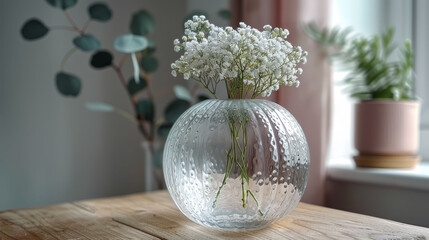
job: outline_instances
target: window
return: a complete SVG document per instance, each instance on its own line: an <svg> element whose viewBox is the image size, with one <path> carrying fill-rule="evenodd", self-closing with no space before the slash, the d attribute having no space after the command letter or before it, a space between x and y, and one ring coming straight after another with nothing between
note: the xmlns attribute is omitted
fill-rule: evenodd
<svg viewBox="0 0 429 240"><path fill-rule="evenodd" d="M429 17L426 13L429 8L429 1L423 0L404 1L400 0L385 0L381 1L363 0L356 0L352 1L344 0L332 0L330 26L339 26L344 28L351 26L355 32L367 36L380 33L384 31L392 25L395 29L395 35L394 42L401 43L406 39L412 39L415 55L416 83L416 94L423 100L429 97L429 71L428 67L429 57L429 47L426 40L429 39L429 31L427 24ZM330 158L349 158L356 152L353 145L354 109L354 100L350 99L343 89L338 83L343 79L346 73L334 68L333 77L333 97L331 137ZM429 103L421 100L421 107L420 155L424 160L429 162L429 148L424 146L429 146Z"/></svg>

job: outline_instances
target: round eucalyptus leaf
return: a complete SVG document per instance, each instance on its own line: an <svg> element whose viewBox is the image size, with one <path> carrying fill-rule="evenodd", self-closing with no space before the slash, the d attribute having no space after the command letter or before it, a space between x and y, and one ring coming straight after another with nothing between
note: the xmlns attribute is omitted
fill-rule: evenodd
<svg viewBox="0 0 429 240"><path fill-rule="evenodd" d="M89 14L91 19L98 21L105 22L111 19L112 15L112 12L108 5L104 3L95 3L91 5L90 6L88 9Z"/></svg>
<svg viewBox="0 0 429 240"><path fill-rule="evenodd" d="M165 112L165 118L167 122L173 124L179 117L179 116L189 108L190 104L189 102L181 99L176 99L167 106Z"/></svg>
<svg viewBox="0 0 429 240"><path fill-rule="evenodd" d="M100 102L87 102L86 101L85 106L88 110L95 111L106 112L110 112L114 111L114 107L108 104L107 104Z"/></svg>
<svg viewBox="0 0 429 240"><path fill-rule="evenodd" d="M149 99L141 99L143 100L139 100L136 105L137 115L138 113L139 118L143 118L147 121L152 122L154 119L155 113L155 109L153 101Z"/></svg>
<svg viewBox="0 0 429 240"><path fill-rule="evenodd" d="M146 10L141 10L132 15L132 18L130 24L130 31L134 34L143 36L154 31L155 25L155 21L152 15Z"/></svg>
<svg viewBox="0 0 429 240"><path fill-rule="evenodd" d="M85 52L97 50L100 48L100 44L99 40L92 35L88 34L86 34L84 35L78 36L73 39L73 42L75 46L83 51L87 51Z"/></svg>
<svg viewBox="0 0 429 240"><path fill-rule="evenodd" d="M194 15L198 16L201 16L202 15L206 17L206 19L208 19L208 15L207 12L206 12L202 10L195 10L191 12L187 15L186 16L183 21L183 23L185 23L189 20L192 20Z"/></svg>
<svg viewBox="0 0 429 240"><path fill-rule="evenodd" d="M148 46L148 42L146 38L144 37L131 34L125 34L117 37L114 42L114 47L117 51L125 53L131 53L143 50Z"/></svg>
<svg viewBox="0 0 429 240"><path fill-rule="evenodd" d="M200 94L200 95L197 96L197 102L200 102L210 99L208 96Z"/></svg>
<svg viewBox="0 0 429 240"><path fill-rule="evenodd" d="M49 28L42 22L39 20L34 18L25 22L22 28L21 29L21 34L24 39L29 40L35 40L40 38L44 36L49 32Z"/></svg>
<svg viewBox="0 0 429 240"><path fill-rule="evenodd" d="M184 101L192 102L193 99L192 99L191 95L188 90L188 89L180 85L176 85L173 87L175 95L178 99L186 100Z"/></svg>
<svg viewBox="0 0 429 240"><path fill-rule="evenodd" d="M91 58L90 64L95 68L102 68L110 66L112 64L113 58L112 54L110 52L103 50L102 50L94 53Z"/></svg>
<svg viewBox="0 0 429 240"><path fill-rule="evenodd" d="M155 72L158 68L158 63L157 59L151 56L145 55L147 56L142 57L141 60L141 66L144 71L148 73L150 73Z"/></svg>
<svg viewBox="0 0 429 240"><path fill-rule="evenodd" d="M77 0L46 0L48 4L49 4L54 7L59 8L64 10L72 7L77 4Z"/></svg>
<svg viewBox="0 0 429 240"><path fill-rule="evenodd" d="M166 139L173 125L172 123L164 123L158 127L157 132L159 136L165 139Z"/></svg>
<svg viewBox="0 0 429 240"><path fill-rule="evenodd" d="M145 79L141 76L140 75L140 79L137 83L134 78L134 77L129 80L128 85L128 91L130 95L134 95L140 91L145 89L147 86L147 84L146 79Z"/></svg>
<svg viewBox="0 0 429 240"><path fill-rule="evenodd" d="M225 20L229 21L231 19L232 15L230 10L226 9L221 9L223 10L219 10L217 14L218 14L218 16Z"/></svg>
<svg viewBox="0 0 429 240"><path fill-rule="evenodd" d="M164 147L162 147L156 150L152 159L153 166L156 168L161 169L162 169L162 167Z"/></svg>
<svg viewBox="0 0 429 240"><path fill-rule="evenodd" d="M67 96L71 96L75 97L79 95L81 88L81 80L76 76L75 75L63 72L59 72L56 76L56 86L58 90L62 95Z"/></svg>

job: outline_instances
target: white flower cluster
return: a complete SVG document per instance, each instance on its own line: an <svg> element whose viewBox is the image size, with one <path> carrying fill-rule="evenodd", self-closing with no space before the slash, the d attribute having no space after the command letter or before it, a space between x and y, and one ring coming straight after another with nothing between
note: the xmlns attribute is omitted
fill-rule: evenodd
<svg viewBox="0 0 429 240"><path fill-rule="evenodd" d="M222 28L212 24L202 16L195 16L185 23L185 34L180 41L179 39L174 40L174 50L178 52L184 49L184 54L172 64L172 75L177 77L177 73L183 74L185 79L193 78L198 81L215 96L217 84L224 80L229 98L254 98L259 95L269 96L273 90L278 90L279 85L299 86L297 75L302 73L302 69L296 66L300 63L305 63L307 54L301 47L293 47L286 39L289 33L287 29L276 28L266 25L262 32L243 23L236 30L230 27Z"/></svg>

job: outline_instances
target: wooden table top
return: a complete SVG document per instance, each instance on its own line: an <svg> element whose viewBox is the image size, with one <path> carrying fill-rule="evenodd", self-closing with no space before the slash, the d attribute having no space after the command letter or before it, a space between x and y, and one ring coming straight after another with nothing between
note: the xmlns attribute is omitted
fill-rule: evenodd
<svg viewBox="0 0 429 240"><path fill-rule="evenodd" d="M238 231L226 231L201 226L190 221L179 211L166 191L158 191L156 192L139 194L110 198L74 202L38 208L20 209L0 212L0 239L126 239L283 239L402 239L429 239L429 229L358 214L302 203L290 214L279 221L266 228L260 230Z"/></svg>

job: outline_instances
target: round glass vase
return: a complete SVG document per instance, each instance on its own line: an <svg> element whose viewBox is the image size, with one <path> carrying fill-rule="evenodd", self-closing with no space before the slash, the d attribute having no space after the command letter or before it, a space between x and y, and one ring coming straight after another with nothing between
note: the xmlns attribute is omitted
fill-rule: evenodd
<svg viewBox="0 0 429 240"><path fill-rule="evenodd" d="M295 208L304 193L309 171L309 149L304 133L295 118L282 106L267 100L207 100L193 106L180 116L170 131L165 147L163 159L163 169L167 187L172 198L183 214L196 223L212 227L231 229L239 229L262 228L285 216Z"/></svg>

